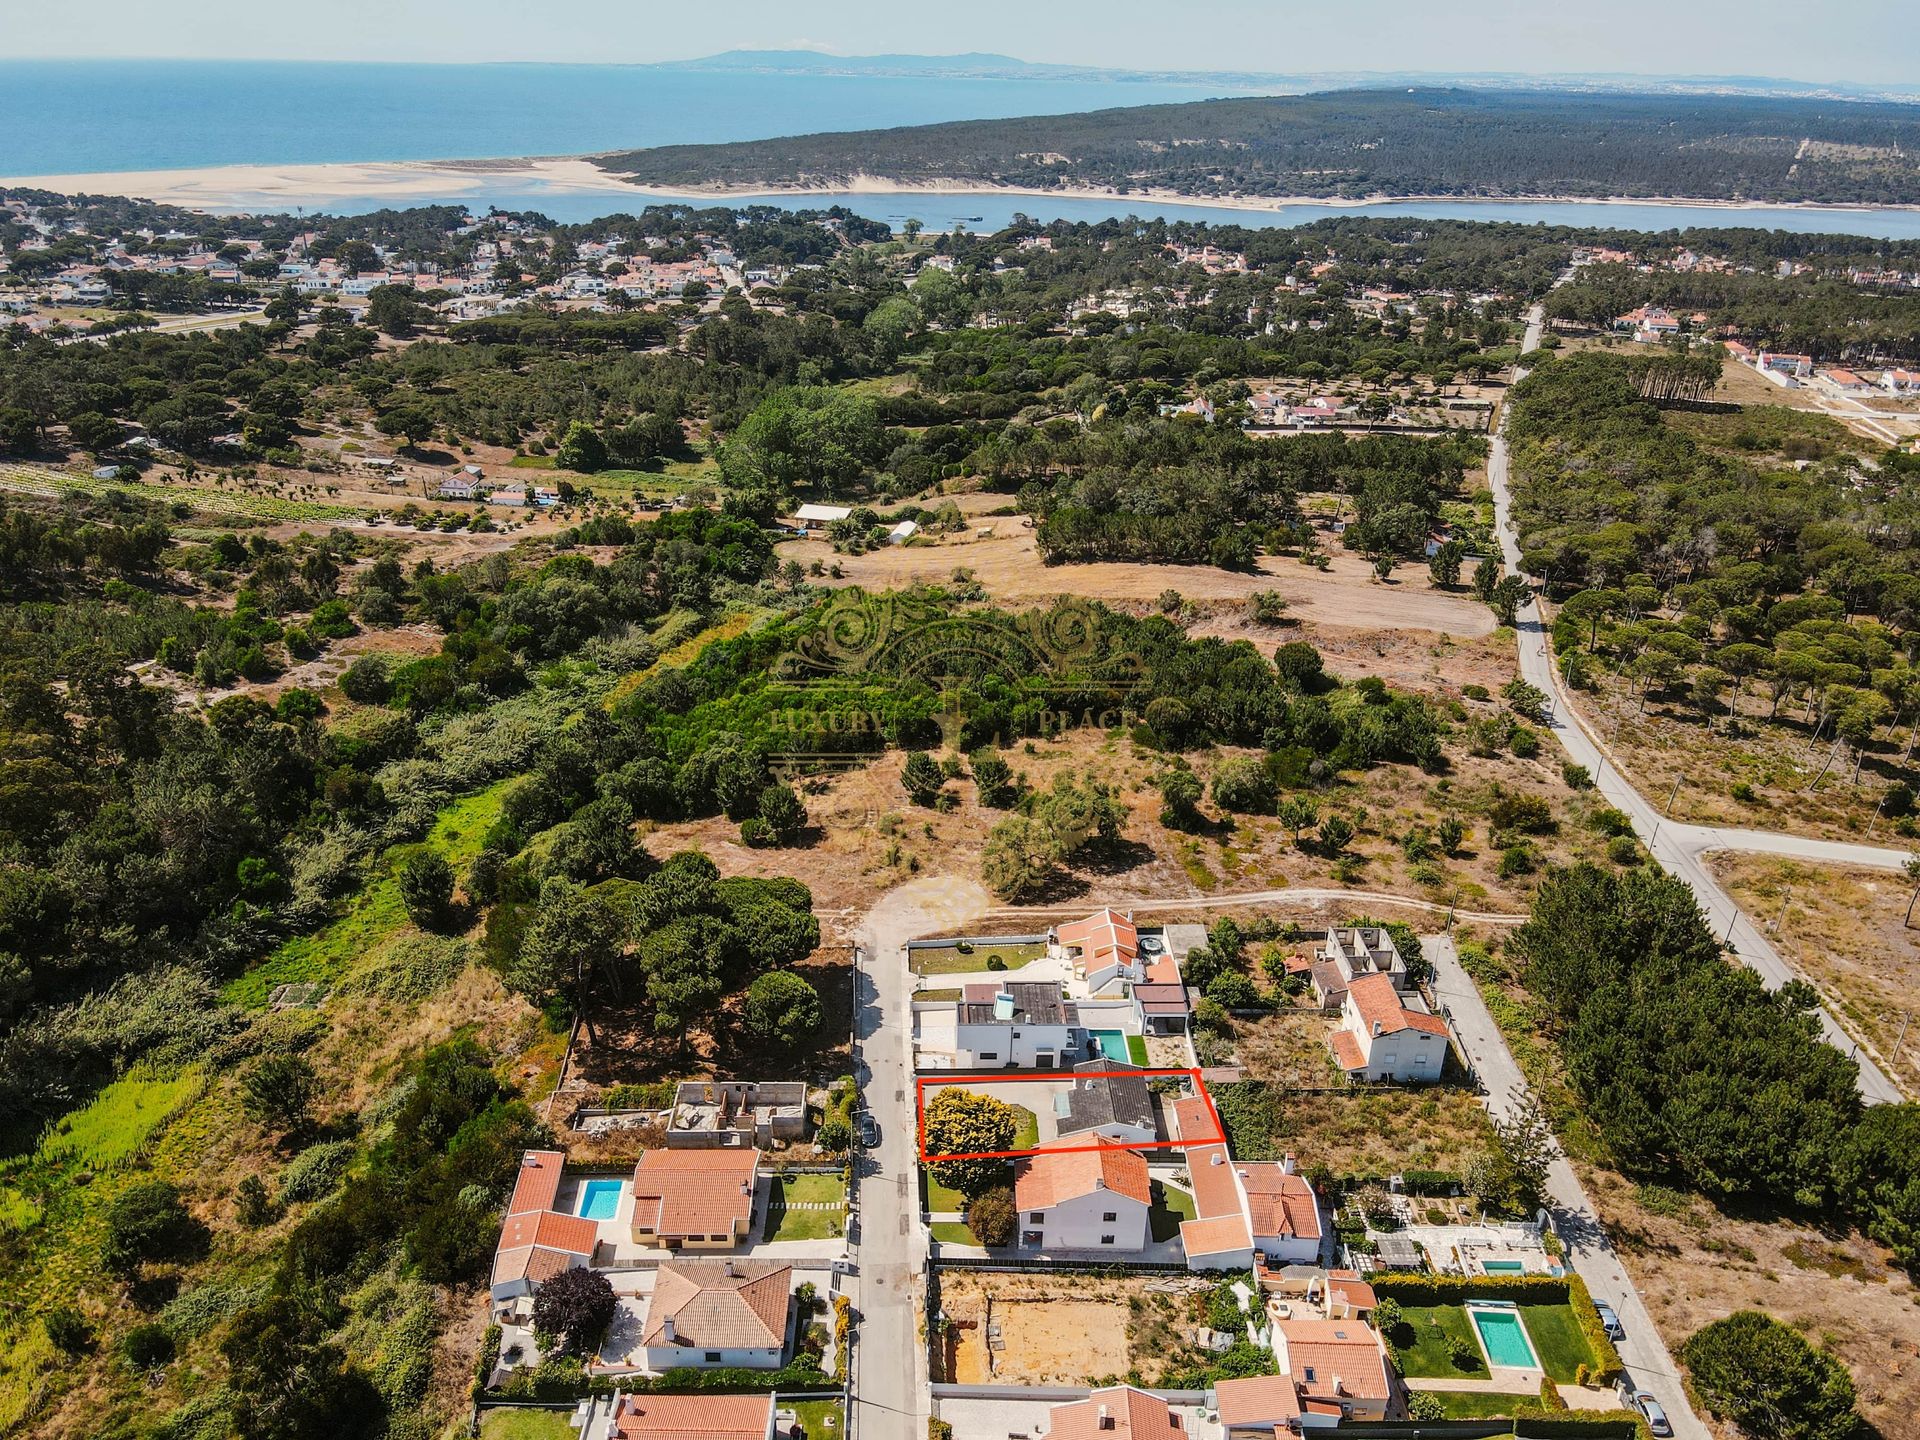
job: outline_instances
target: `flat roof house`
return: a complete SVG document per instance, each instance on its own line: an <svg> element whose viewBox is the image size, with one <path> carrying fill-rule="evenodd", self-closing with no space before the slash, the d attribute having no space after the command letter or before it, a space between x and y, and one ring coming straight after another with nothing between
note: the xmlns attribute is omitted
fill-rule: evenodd
<svg viewBox="0 0 1920 1440"><path fill-rule="evenodd" d="M1336 926L1329 929L1309 972L1316 999L1325 1010L1339 1009L1344 1003L1348 986L1358 977L1368 975L1386 975L1396 989L1406 989L1409 983L1405 964L1389 932L1380 926Z"/></svg>
<svg viewBox="0 0 1920 1440"><path fill-rule="evenodd" d="M1096 1390L1085 1400L1052 1406L1050 1416L1049 1440L1189 1440L1180 1415L1160 1398L1127 1384Z"/></svg>
<svg viewBox="0 0 1920 1440"><path fill-rule="evenodd" d="M772 1261L675 1259L659 1265L640 1340L648 1368L657 1372L685 1366L774 1369L784 1364L789 1326L792 1267Z"/></svg>
<svg viewBox="0 0 1920 1440"><path fill-rule="evenodd" d="M802 1082L687 1081L678 1084L666 1139L669 1148L768 1147L776 1141L791 1142L804 1139L806 1127L806 1085Z"/></svg>
<svg viewBox="0 0 1920 1440"><path fill-rule="evenodd" d="M1015 1192L1021 1247L1043 1250L1071 1250L1137 1253L1147 1245L1151 1192L1147 1163L1139 1153L1120 1149L1079 1150L1058 1148L1065 1142L1057 1141L1015 1161Z"/></svg>
<svg viewBox="0 0 1920 1440"><path fill-rule="evenodd" d="M1403 996L1386 975L1370 975L1354 980L1348 989L1339 1028L1329 1038L1335 1058L1349 1078L1362 1080L1435 1081L1441 1077L1449 1042L1447 1025L1441 1018L1411 1006L1418 998Z"/></svg>
<svg viewBox="0 0 1920 1440"><path fill-rule="evenodd" d="M1085 1039L1074 1008L1066 1003L1057 982L1010 982L965 984L956 1012L954 1048L957 1062L961 1067L1051 1069L1074 1060L1080 1053Z"/></svg>
<svg viewBox="0 0 1920 1440"><path fill-rule="evenodd" d="M775 1421L774 1396L770 1394L685 1394L679 1395L623 1394L618 1397L608 1432L609 1440L771 1440Z"/></svg>
<svg viewBox="0 0 1920 1440"><path fill-rule="evenodd" d="M674 1249L729 1249L745 1241L750 1231L760 1153L756 1148L667 1148L645 1151L634 1171L631 1234L637 1245Z"/></svg>

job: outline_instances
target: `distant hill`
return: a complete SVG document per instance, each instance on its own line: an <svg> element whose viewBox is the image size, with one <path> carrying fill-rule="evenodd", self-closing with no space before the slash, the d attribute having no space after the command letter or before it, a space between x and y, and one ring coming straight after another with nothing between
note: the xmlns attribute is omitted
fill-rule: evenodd
<svg viewBox="0 0 1920 1440"><path fill-rule="evenodd" d="M946 180L1012 187L1162 189L1198 196L1678 197L1722 201L1920 204L1920 105L1709 95L1640 95L1413 88L1228 99L709 145L681 145L598 156L601 167L643 183L665 186L840 188L862 175L910 183Z"/></svg>
<svg viewBox="0 0 1920 1440"><path fill-rule="evenodd" d="M1071 81L1117 84L1133 82L1180 83L1270 94L1299 94L1339 89L1452 88L1621 94L1732 95L1920 102L1920 86L1891 87L1805 81L1762 76L1650 75L1575 72L1541 75L1506 72L1361 71L1272 72L1253 70L1165 70L1087 66L1029 61L996 53L839 55L809 50L734 50L689 60L660 62L642 68L711 72L839 76L879 76Z"/></svg>

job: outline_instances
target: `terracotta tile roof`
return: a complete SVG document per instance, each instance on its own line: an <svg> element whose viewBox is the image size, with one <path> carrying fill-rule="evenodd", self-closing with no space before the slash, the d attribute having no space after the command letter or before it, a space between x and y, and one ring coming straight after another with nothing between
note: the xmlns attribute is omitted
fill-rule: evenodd
<svg viewBox="0 0 1920 1440"><path fill-rule="evenodd" d="M643 1152L634 1173L634 1224L664 1236L717 1235L731 1233L750 1222L759 1151L736 1148L696 1149L661 1148Z"/></svg>
<svg viewBox="0 0 1920 1440"><path fill-rule="evenodd" d="M524 1279L538 1285L571 1267L576 1253L537 1246L521 1246L512 1248L504 1248L497 1252L489 1284L496 1285Z"/></svg>
<svg viewBox="0 0 1920 1440"><path fill-rule="evenodd" d="M1017 1208L1024 1211L1049 1209L1060 1202L1088 1195L1101 1188L1144 1205L1151 1204L1150 1183L1146 1159L1132 1151L1109 1147L1096 1150L1065 1151L1045 1148L1016 1162L1015 1195Z"/></svg>
<svg viewBox="0 0 1920 1440"><path fill-rule="evenodd" d="M1447 1032L1445 1023L1440 1017L1408 1010L1388 975L1374 974L1355 978L1348 987L1348 995L1364 1026L1371 1034L1378 1024L1380 1034L1393 1034L1407 1029L1444 1036Z"/></svg>
<svg viewBox="0 0 1920 1440"><path fill-rule="evenodd" d="M1177 1138L1185 1140L1218 1141L1221 1131L1205 1101L1197 1095L1176 1099L1167 1108L1173 1119Z"/></svg>
<svg viewBox="0 0 1920 1440"><path fill-rule="evenodd" d="M1050 1414L1050 1440L1177 1440L1187 1440L1180 1418L1163 1400L1130 1386L1116 1386L1094 1391L1086 1400L1052 1407Z"/></svg>
<svg viewBox="0 0 1920 1440"><path fill-rule="evenodd" d="M1190 1183L1196 1204L1196 1213L1199 1218L1210 1218L1228 1214L1244 1214L1240 1190L1235 1178L1233 1164L1223 1144L1188 1148L1186 1155Z"/></svg>
<svg viewBox="0 0 1920 1440"><path fill-rule="evenodd" d="M594 1221L578 1216L563 1215L552 1211L537 1211L508 1216L503 1227L499 1248L503 1250L535 1245L581 1255L591 1255L598 1240L598 1226Z"/></svg>
<svg viewBox="0 0 1920 1440"><path fill-rule="evenodd" d="M1296 1385L1290 1377L1272 1375L1217 1381L1214 1387L1219 1419L1222 1426L1229 1428L1249 1426L1261 1427L1290 1421L1300 1415L1300 1403Z"/></svg>
<svg viewBox="0 0 1920 1440"><path fill-rule="evenodd" d="M1283 1341L1286 1372L1295 1380L1303 1397L1312 1400L1335 1400L1341 1397L1380 1400L1390 1398L1390 1382L1378 1341L1370 1327L1357 1320L1287 1320L1277 1322L1275 1334Z"/></svg>
<svg viewBox="0 0 1920 1440"><path fill-rule="evenodd" d="M1363 1068L1367 1063L1358 1039L1351 1031L1342 1029L1334 1031L1331 1037L1331 1044L1336 1061L1345 1072Z"/></svg>
<svg viewBox="0 0 1920 1440"><path fill-rule="evenodd" d="M1181 1222L1180 1233L1184 1254L1190 1262L1199 1258L1246 1251L1251 1247L1252 1240L1245 1218L1237 1212Z"/></svg>
<svg viewBox="0 0 1920 1440"><path fill-rule="evenodd" d="M1356 1310L1372 1310L1377 1304L1376 1294L1372 1286L1358 1276L1357 1272L1346 1270L1329 1271L1328 1288L1331 1295L1343 1300Z"/></svg>
<svg viewBox="0 0 1920 1440"><path fill-rule="evenodd" d="M684 1437L697 1437L701 1440L765 1440L772 1424L773 1398L772 1394L726 1394L672 1395L629 1394L619 1397L610 1433L614 1440L680 1440Z"/></svg>
<svg viewBox="0 0 1920 1440"><path fill-rule="evenodd" d="M1285 1172L1280 1164L1242 1162L1239 1167L1241 1182L1247 1196L1252 1231L1256 1236L1307 1239L1318 1239L1323 1231L1315 1197L1310 1185L1302 1176Z"/></svg>
<svg viewBox="0 0 1920 1440"><path fill-rule="evenodd" d="M645 1347L677 1345L689 1348L765 1348L782 1346L785 1338L791 1285L792 1267L768 1261L674 1261L659 1265L640 1344Z"/></svg>
<svg viewBox="0 0 1920 1440"><path fill-rule="evenodd" d="M1154 1014L1185 1015L1191 1010L1185 985L1176 979L1169 983L1155 980L1134 985L1132 993L1143 1013Z"/></svg>
<svg viewBox="0 0 1920 1440"><path fill-rule="evenodd" d="M565 1155L556 1151L528 1151L523 1156L507 1211L510 1216L530 1211L552 1210L561 1180Z"/></svg>
<svg viewBox="0 0 1920 1440"><path fill-rule="evenodd" d="M1062 946L1080 949L1088 968L1115 961L1132 964L1138 953L1137 928L1129 917L1109 908L1058 928L1058 937Z"/></svg>

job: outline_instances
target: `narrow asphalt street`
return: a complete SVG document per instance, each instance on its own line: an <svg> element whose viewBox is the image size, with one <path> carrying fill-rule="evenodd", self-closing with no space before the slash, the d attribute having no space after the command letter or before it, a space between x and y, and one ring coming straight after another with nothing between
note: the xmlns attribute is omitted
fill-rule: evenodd
<svg viewBox="0 0 1920 1440"><path fill-rule="evenodd" d="M911 987L904 946L907 939L963 924L986 908L987 894L970 882L939 877L913 881L885 894L857 931L855 1075L866 1107L880 1128L880 1146L859 1154L855 1186L856 1210L852 1231L858 1276L849 1289L859 1316L853 1350L854 1410L849 1426L860 1440L924 1440L930 1399L921 1308L929 1241L920 1219L917 1134L911 1048Z"/></svg>
<svg viewBox="0 0 1920 1440"><path fill-rule="evenodd" d="M1558 1147L1547 1182L1554 1227L1568 1246L1568 1256L1595 1299L1611 1304L1627 1334L1617 1345L1635 1384L1655 1396L1670 1417L1678 1440L1710 1440L1709 1433L1690 1408L1674 1362L1621 1259L1613 1249L1577 1176ZM1485 1090L1488 1110L1496 1119L1510 1116L1527 1090L1522 1074L1473 981L1461 967L1451 935L1421 936L1422 951L1435 964L1434 994L1448 1014L1456 1035Z"/></svg>
<svg viewBox="0 0 1920 1440"><path fill-rule="evenodd" d="M1601 796L1632 819L1636 835L1658 862L1690 885L1714 929L1773 990L1798 975L1719 884L1704 859L1713 851L1754 850L1824 862L1842 862L1895 870L1905 863L1908 851L1807 839L1791 835L1671 823L1632 785L1574 709L1554 662L1538 600L1530 598L1519 614L1516 628L1521 675L1552 698L1546 725L1573 761L1587 767ZM1504 410L1500 430L1494 435L1487 469L1496 507L1496 528L1507 570L1521 574L1520 555L1512 514ZM1892 1103L1904 1098L1900 1089L1824 1006L1819 1017L1826 1039L1858 1062L1860 1093L1871 1103ZM1543 309L1536 305L1529 315L1522 352L1539 348Z"/></svg>

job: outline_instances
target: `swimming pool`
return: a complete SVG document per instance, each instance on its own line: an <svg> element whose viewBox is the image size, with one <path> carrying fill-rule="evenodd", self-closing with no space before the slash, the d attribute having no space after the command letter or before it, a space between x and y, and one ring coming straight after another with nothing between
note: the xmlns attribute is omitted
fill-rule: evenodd
<svg viewBox="0 0 1920 1440"><path fill-rule="evenodd" d="M1526 1369L1541 1368L1516 1306L1497 1302L1477 1302L1467 1308L1491 1366Z"/></svg>
<svg viewBox="0 0 1920 1440"><path fill-rule="evenodd" d="M1090 1036L1097 1046L1101 1057L1125 1063L1131 1063L1128 1034L1116 1029L1089 1031Z"/></svg>
<svg viewBox="0 0 1920 1440"><path fill-rule="evenodd" d="M1485 1273L1494 1274L1525 1273L1525 1263L1518 1260L1488 1260L1481 1263L1481 1270Z"/></svg>
<svg viewBox="0 0 1920 1440"><path fill-rule="evenodd" d="M596 1221L604 1221L616 1218L624 1182L617 1179L591 1179L584 1182L580 1195L580 1205L577 1213L581 1217Z"/></svg>

